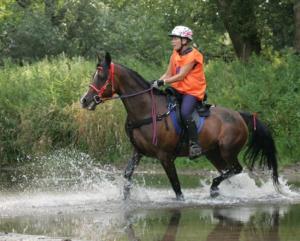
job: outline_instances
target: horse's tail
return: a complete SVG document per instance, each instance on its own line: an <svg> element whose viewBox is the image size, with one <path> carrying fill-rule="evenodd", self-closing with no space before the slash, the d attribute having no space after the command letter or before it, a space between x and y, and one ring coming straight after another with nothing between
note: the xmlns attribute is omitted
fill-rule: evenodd
<svg viewBox="0 0 300 241"><path fill-rule="evenodd" d="M245 153L244 158L249 160L250 167L253 168L256 160L259 159L261 167L267 165L269 169L272 169L272 174L273 182L276 186L279 184L278 175L278 166L276 154L277 154L275 143L269 128L265 125L257 118L255 114L246 113L242 112L239 112L242 117L247 125L249 130L250 136Z"/></svg>

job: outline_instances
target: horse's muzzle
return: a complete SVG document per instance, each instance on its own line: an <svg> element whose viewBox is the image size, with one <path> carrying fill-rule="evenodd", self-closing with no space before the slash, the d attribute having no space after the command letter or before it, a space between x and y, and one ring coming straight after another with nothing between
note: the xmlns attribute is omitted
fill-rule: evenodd
<svg viewBox="0 0 300 241"><path fill-rule="evenodd" d="M85 96L80 99L80 103L82 108L87 108L88 106L88 102L86 96Z"/></svg>
<svg viewBox="0 0 300 241"><path fill-rule="evenodd" d="M97 95L96 94L93 98L94 101L97 105L101 103L102 101L102 99Z"/></svg>
<svg viewBox="0 0 300 241"><path fill-rule="evenodd" d="M92 111L95 110L95 109L97 105L93 100L88 106L87 109Z"/></svg>
<svg viewBox="0 0 300 241"><path fill-rule="evenodd" d="M90 99L85 96L80 99L81 107L84 108L88 109L89 110L95 110L96 106L104 101L97 95L96 95L91 98L93 99Z"/></svg>

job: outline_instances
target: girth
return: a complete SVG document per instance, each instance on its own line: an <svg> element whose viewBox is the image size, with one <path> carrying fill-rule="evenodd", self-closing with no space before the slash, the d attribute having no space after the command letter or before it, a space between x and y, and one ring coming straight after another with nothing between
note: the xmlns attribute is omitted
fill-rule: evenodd
<svg viewBox="0 0 300 241"><path fill-rule="evenodd" d="M125 128L126 132L129 137L132 144L137 148L138 148L134 140L133 135L133 130L137 128L140 128L141 126L151 124L153 121L152 117L147 118L136 121L134 121L128 120L128 116L127 118ZM175 105L171 105L173 106L168 106L168 109L166 113L156 115L156 121L161 121L171 114L169 113L177 106ZM165 122L168 130L167 122Z"/></svg>
<svg viewBox="0 0 300 241"><path fill-rule="evenodd" d="M131 130L138 128L144 125L147 125L153 122L152 117L148 117L150 118L141 119L143 120L133 121L135 122L131 121L127 121L126 124L126 129ZM167 112L161 115L157 115L156 118L157 122L158 121L164 120L162 119L166 117L170 114L170 110L167 111Z"/></svg>

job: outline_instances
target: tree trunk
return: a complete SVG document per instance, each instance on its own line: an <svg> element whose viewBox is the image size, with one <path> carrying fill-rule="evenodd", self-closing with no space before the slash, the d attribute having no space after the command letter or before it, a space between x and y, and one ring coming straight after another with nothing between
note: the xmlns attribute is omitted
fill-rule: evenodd
<svg viewBox="0 0 300 241"><path fill-rule="evenodd" d="M296 1L295 1L294 5L295 27L295 32L294 47L296 51L296 52L300 53L300 0Z"/></svg>
<svg viewBox="0 0 300 241"><path fill-rule="evenodd" d="M236 54L238 58L244 61L248 60L252 53L260 54L261 50L261 42L257 30L253 3L251 0L247 1L243 0L217 0L218 11L226 29L231 39Z"/></svg>

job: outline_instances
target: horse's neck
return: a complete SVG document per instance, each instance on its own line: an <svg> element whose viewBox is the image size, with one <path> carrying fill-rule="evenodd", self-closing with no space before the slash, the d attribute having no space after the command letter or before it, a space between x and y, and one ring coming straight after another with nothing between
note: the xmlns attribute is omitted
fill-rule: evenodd
<svg viewBox="0 0 300 241"><path fill-rule="evenodd" d="M156 95L150 90L150 86L148 87L143 87L141 83L138 83L138 81L132 78L130 78L126 75L122 75L124 76L119 76L118 90L118 94L124 97L128 95L136 94L138 95L126 98L122 98L122 101L127 111L128 116L130 120L139 120L143 118L150 118L154 105L156 105L158 113L161 113L163 108L162 107L166 106L165 101L164 102L165 97L161 95ZM149 89L149 91L146 90Z"/></svg>

